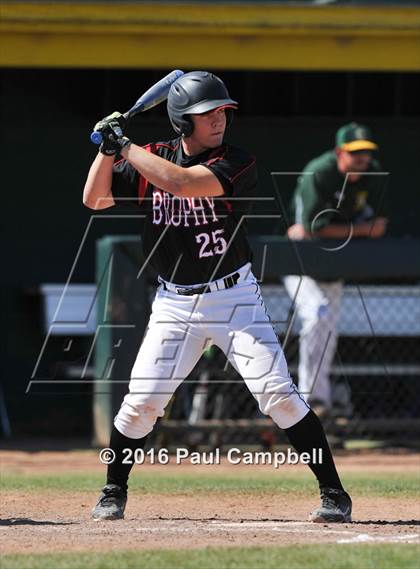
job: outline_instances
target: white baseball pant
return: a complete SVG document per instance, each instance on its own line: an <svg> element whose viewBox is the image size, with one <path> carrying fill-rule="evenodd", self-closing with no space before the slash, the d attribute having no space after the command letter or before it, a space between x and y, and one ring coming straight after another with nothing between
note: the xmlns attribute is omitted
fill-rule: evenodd
<svg viewBox="0 0 420 569"><path fill-rule="evenodd" d="M338 334L337 330L343 286L343 281L325 282L318 281L306 276L299 276L291 275L284 278L284 285L290 297L294 300L297 312L302 324L299 339L299 363L298 367L299 385L299 391L304 399L310 403L317 402L323 403L328 410L332 407L332 400L330 377L331 367L336 350Z"/></svg>
<svg viewBox="0 0 420 569"><path fill-rule="evenodd" d="M152 430L157 418L164 416L164 410L176 389L190 373L209 344L213 343L223 350L232 365L243 378L247 386L258 402L260 411L264 414L269 415L280 428L289 428L301 420L308 412L309 408L297 391L290 377L283 352L266 311L259 286L248 264L237 271L241 275L235 287L199 295L186 296L164 290L162 284L157 290L148 327L132 371L129 390L115 419L115 427L128 438L142 438Z"/></svg>

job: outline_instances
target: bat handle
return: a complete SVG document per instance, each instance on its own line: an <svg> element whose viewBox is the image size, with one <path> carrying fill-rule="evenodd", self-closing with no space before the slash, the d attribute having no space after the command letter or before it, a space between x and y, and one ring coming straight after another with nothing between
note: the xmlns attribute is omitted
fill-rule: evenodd
<svg viewBox="0 0 420 569"><path fill-rule="evenodd" d="M101 144L103 140L102 133L97 131L93 131L90 136L90 138L91 142L97 145L99 145Z"/></svg>
<svg viewBox="0 0 420 569"><path fill-rule="evenodd" d="M97 145L101 144L103 140L103 136L101 132L97 131L93 131L90 136L90 138L91 142ZM122 115L127 121L131 118L130 117L129 112L127 112Z"/></svg>

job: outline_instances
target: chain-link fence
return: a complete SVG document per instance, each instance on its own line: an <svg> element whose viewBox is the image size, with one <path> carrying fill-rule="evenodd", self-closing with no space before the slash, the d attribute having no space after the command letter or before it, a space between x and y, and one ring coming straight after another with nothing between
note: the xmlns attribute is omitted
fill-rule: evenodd
<svg viewBox="0 0 420 569"><path fill-rule="evenodd" d="M339 412L333 411L325 426L332 436L407 441L417 433L420 402L418 396L420 380L420 286L356 286L346 285L344 289L338 326L339 338L336 354L331 370L333 403L339 402ZM195 369L175 395L155 436L164 438L167 445L174 440L171 435L182 431L191 445L204 444L215 446L234 444L270 446L281 438L281 434L271 421L260 413L255 400L241 379L218 348L212 347L203 357ZM267 285L262 287L266 305L284 349L294 381L298 384L299 320L294 318L293 304L282 285Z"/></svg>
<svg viewBox="0 0 420 569"><path fill-rule="evenodd" d="M325 279L347 270L338 323L338 343L330 375L334 405L325 425L331 436L368 439L373 438L394 442L416 441L420 430L420 401L418 397L420 378L420 266L413 256L406 256L411 243L388 241L372 250L367 244L355 243L334 256L334 264L329 256L321 257L319 246L307 251L304 268L318 271ZM150 314L150 304L156 291L156 280L141 270L143 265L138 238L115 237L99 241L97 283L87 291L89 298L80 306L80 289L67 292L50 320L46 319L48 334L36 363L30 386L31 390L53 389L62 392L72 386L87 390L91 384L93 393L94 425L95 442L107 444L113 420L127 391L130 374ZM179 388L167 407L165 416L151 435L149 444L176 446L180 441L193 445L225 445L233 444L270 446L284 436L269 418L261 414L255 400L242 379L227 362L225 355L213 345L205 353L190 375ZM293 268L294 261L287 243L273 242L266 250L264 242L254 242L254 273L259 279L264 274L262 290L267 309L284 350L292 378L299 385L299 342L300 324L292 300L281 283L279 258L282 271ZM80 334L86 339L79 353L75 351Z"/></svg>
<svg viewBox="0 0 420 569"><path fill-rule="evenodd" d="M418 396L420 379L420 286L414 274L407 278L413 264L397 267L395 250L392 263L388 264L396 275L387 282L404 279L412 284L387 284L384 276L380 285L351 283L352 279L346 278L338 322L339 340L330 376L334 405L332 415L325 425L332 435L356 438L406 441L418 435L420 403ZM114 417L127 390L129 377L150 312L150 304L157 288L154 278L138 277L142 263L138 238L103 239L98 257L98 277L96 286L67 288L62 300L63 288L49 287L44 293L55 296L54 310L49 310L49 296L46 301L45 324L48 335L37 360L30 387L34 391L52 390L62 393L74 388L93 391L95 440L106 444ZM255 399L219 349L214 346L207 350L191 374L178 389L167 408L165 416L151 435L151 444L177 445L181 440L193 445L253 444L269 446L284 436L271 420L259 412ZM266 258L266 272L272 272L261 286L266 306L284 349L292 378L298 384L299 343L300 321L295 315L293 303L282 284L276 268L281 257L283 268L292 264L289 248L273 249L255 259L255 274L260 276ZM366 256L364 274L384 266L383 259L379 254ZM356 282L361 282L361 256L358 249L348 260L357 259L359 265L350 267ZM389 256L394 243L387 243L384 249ZM323 271L331 270L326 258ZM350 264L342 260L340 270ZM322 262L312 264L320 270Z"/></svg>

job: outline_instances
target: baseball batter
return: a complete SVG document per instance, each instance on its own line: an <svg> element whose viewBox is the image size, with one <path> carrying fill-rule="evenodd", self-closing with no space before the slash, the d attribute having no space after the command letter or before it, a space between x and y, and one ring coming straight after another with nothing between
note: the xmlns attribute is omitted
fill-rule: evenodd
<svg viewBox="0 0 420 569"><path fill-rule="evenodd" d="M96 124L104 140L89 172L84 191L84 204L93 209L101 209L117 205L122 198L131 200L146 212L143 242L146 257L159 275L159 283L147 330L132 371L129 390L116 417L109 445L117 458L108 467L106 484L93 511L93 519L110 520L123 518L127 497L128 479L132 464L123 464L123 450L141 448L176 389L193 368L210 342L222 349L258 402L260 410L285 431L291 443L299 453L322 449L323 463L309 465L319 481L322 505L310 515L313 521L345 522L351 520L351 501L341 484L321 423L297 392L289 375L285 358L266 311L259 286L251 270L251 254L243 218L257 194L257 172L255 158L245 151L224 143L224 134L238 105L230 96L223 82L212 73L197 71L184 74L171 86L167 104L169 119L178 136L173 140L138 146L122 135L124 121L120 113L114 113Z"/></svg>

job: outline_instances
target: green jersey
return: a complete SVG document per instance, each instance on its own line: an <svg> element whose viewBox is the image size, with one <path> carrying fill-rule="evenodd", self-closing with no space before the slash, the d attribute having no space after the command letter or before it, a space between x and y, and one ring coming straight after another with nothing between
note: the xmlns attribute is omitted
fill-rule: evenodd
<svg viewBox="0 0 420 569"><path fill-rule="evenodd" d="M331 150L312 160L307 164L299 178L292 200L293 223L298 223L303 225L306 231L317 231L332 223L343 223L365 221L375 216L382 198L387 173L381 173L381 168L378 160L372 159L367 172L363 173L358 181L350 183L338 169L335 151Z"/></svg>

